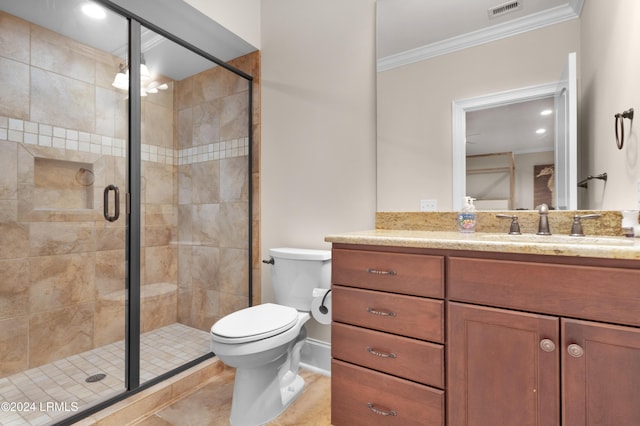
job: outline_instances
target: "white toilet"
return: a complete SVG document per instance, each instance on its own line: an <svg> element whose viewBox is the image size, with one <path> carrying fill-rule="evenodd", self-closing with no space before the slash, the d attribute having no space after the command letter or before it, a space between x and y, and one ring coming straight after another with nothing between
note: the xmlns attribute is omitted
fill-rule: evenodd
<svg viewBox="0 0 640 426"><path fill-rule="evenodd" d="M235 380L230 421L233 426L253 426L265 424L280 415L300 394L304 386L304 380L297 374L300 358L300 352L306 336L305 322L309 320L313 288L330 288L331 264L331 252L327 250L317 250L286 248L269 249L272 282L276 304L267 303L240 310L222 318L211 327L212 340L211 345L212 351L226 364L236 368Z"/></svg>

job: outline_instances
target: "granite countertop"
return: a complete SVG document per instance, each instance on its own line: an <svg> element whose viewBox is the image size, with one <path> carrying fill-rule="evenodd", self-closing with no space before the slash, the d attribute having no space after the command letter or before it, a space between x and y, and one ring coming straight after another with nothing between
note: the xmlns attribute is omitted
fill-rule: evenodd
<svg viewBox="0 0 640 426"><path fill-rule="evenodd" d="M479 232L467 234L451 231L396 230L388 229L378 229L325 236L325 241L333 243L356 244L435 249L460 250L566 256L572 256L598 258L640 260L640 238L610 237L604 236L571 237L563 235L539 236L535 234L511 235L504 233L487 233Z"/></svg>

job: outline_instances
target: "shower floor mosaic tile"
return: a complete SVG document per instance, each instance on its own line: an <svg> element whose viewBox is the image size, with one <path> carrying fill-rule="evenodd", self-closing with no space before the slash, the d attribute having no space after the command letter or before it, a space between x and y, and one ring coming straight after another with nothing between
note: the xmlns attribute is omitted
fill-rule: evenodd
<svg viewBox="0 0 640 426"><path fill-rule="evenodd" d="M120 341L48 364L6 377L0 378L0 426L46 425L68 416L124 391L124 341ZM141 334L141 362L140 381L144 382L210 352L210 333L177 323ZM86 382L88 377L103 373L105 378L92 382Z"/></svg>

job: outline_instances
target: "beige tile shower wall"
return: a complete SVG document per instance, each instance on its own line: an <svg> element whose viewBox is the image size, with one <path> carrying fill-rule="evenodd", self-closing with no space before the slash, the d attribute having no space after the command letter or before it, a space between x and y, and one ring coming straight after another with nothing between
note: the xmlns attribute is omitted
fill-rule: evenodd
<svg viewBox="0 0 640 426"><path fill-rule="evenodd" d="M122 284L124 257L124 221L108 224L101 218L101 190L107 182L125 187L124 136L126 132L126 114L124 98L112 88L109 78L117 66L118 59L42 28L0 12L0 92L3 100L0 108L0 260L0 377L93 348L99 340L96 324L100 309L100 296ZM90 169L79 178L74 169Z"/></svg>
<svg viewBox="0 0 640 426"><path fill-rule="evenodd" d="M113 182L126 193L126 143L127 121L125 94L110 86L120 59L1 12L0 13L0 91L3 100L0 104L0 377L121 339L124 335L125 220L107 223L102 217L102 189ZM176 167L180 153L174 148L173 127L173 94L170 90L142 100L145 123L155 123L143 127L143 149L144 167L154 181L143 191L143 263L151 267L142 271L143 293L143 328L148 329L177 321L177 250L175 244L177 220ZM73 166L89 170L80 176L73 172ZM126 207L121 196L121 213Z"/></svg>

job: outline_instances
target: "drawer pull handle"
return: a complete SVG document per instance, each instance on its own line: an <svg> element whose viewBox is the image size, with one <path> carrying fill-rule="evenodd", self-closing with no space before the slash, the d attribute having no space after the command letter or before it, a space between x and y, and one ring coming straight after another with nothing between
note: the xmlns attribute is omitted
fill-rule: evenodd
<svg viewBox="0 0 640 426"><path fill-rule="evenodd" d="M394 276L397 275L397 272L392 270L384 271L386 270L379 270L371 268L368 268L367 271L368 273L378 275L390 275Z"/></svg>
<svg viewBox="0 0 640 426"><path fill-rule="evenodd" d="M370 307L368 307L367 310L368 313L379 316L394 317L396 316L396 313L392 311L387 312L383 311L380 311Z"/></svg>
<svg viewBox="0 0 640 426"><path fill-rule="evenodd" d="M376 414L382 416L397 416L397 415L396 411L388 409L382 409L376 408L376 406L368 401L367 405L370 410Z"/></svg>
<svg viewBox="0 0 640 426"><path fill-rule="evenodd" d="M392 358L392 359L397 357L395 353L391 352L392 353L387 353L379 352L375 350L371 347L367 347L367 352L378 357L383 358Z"/></svg>

